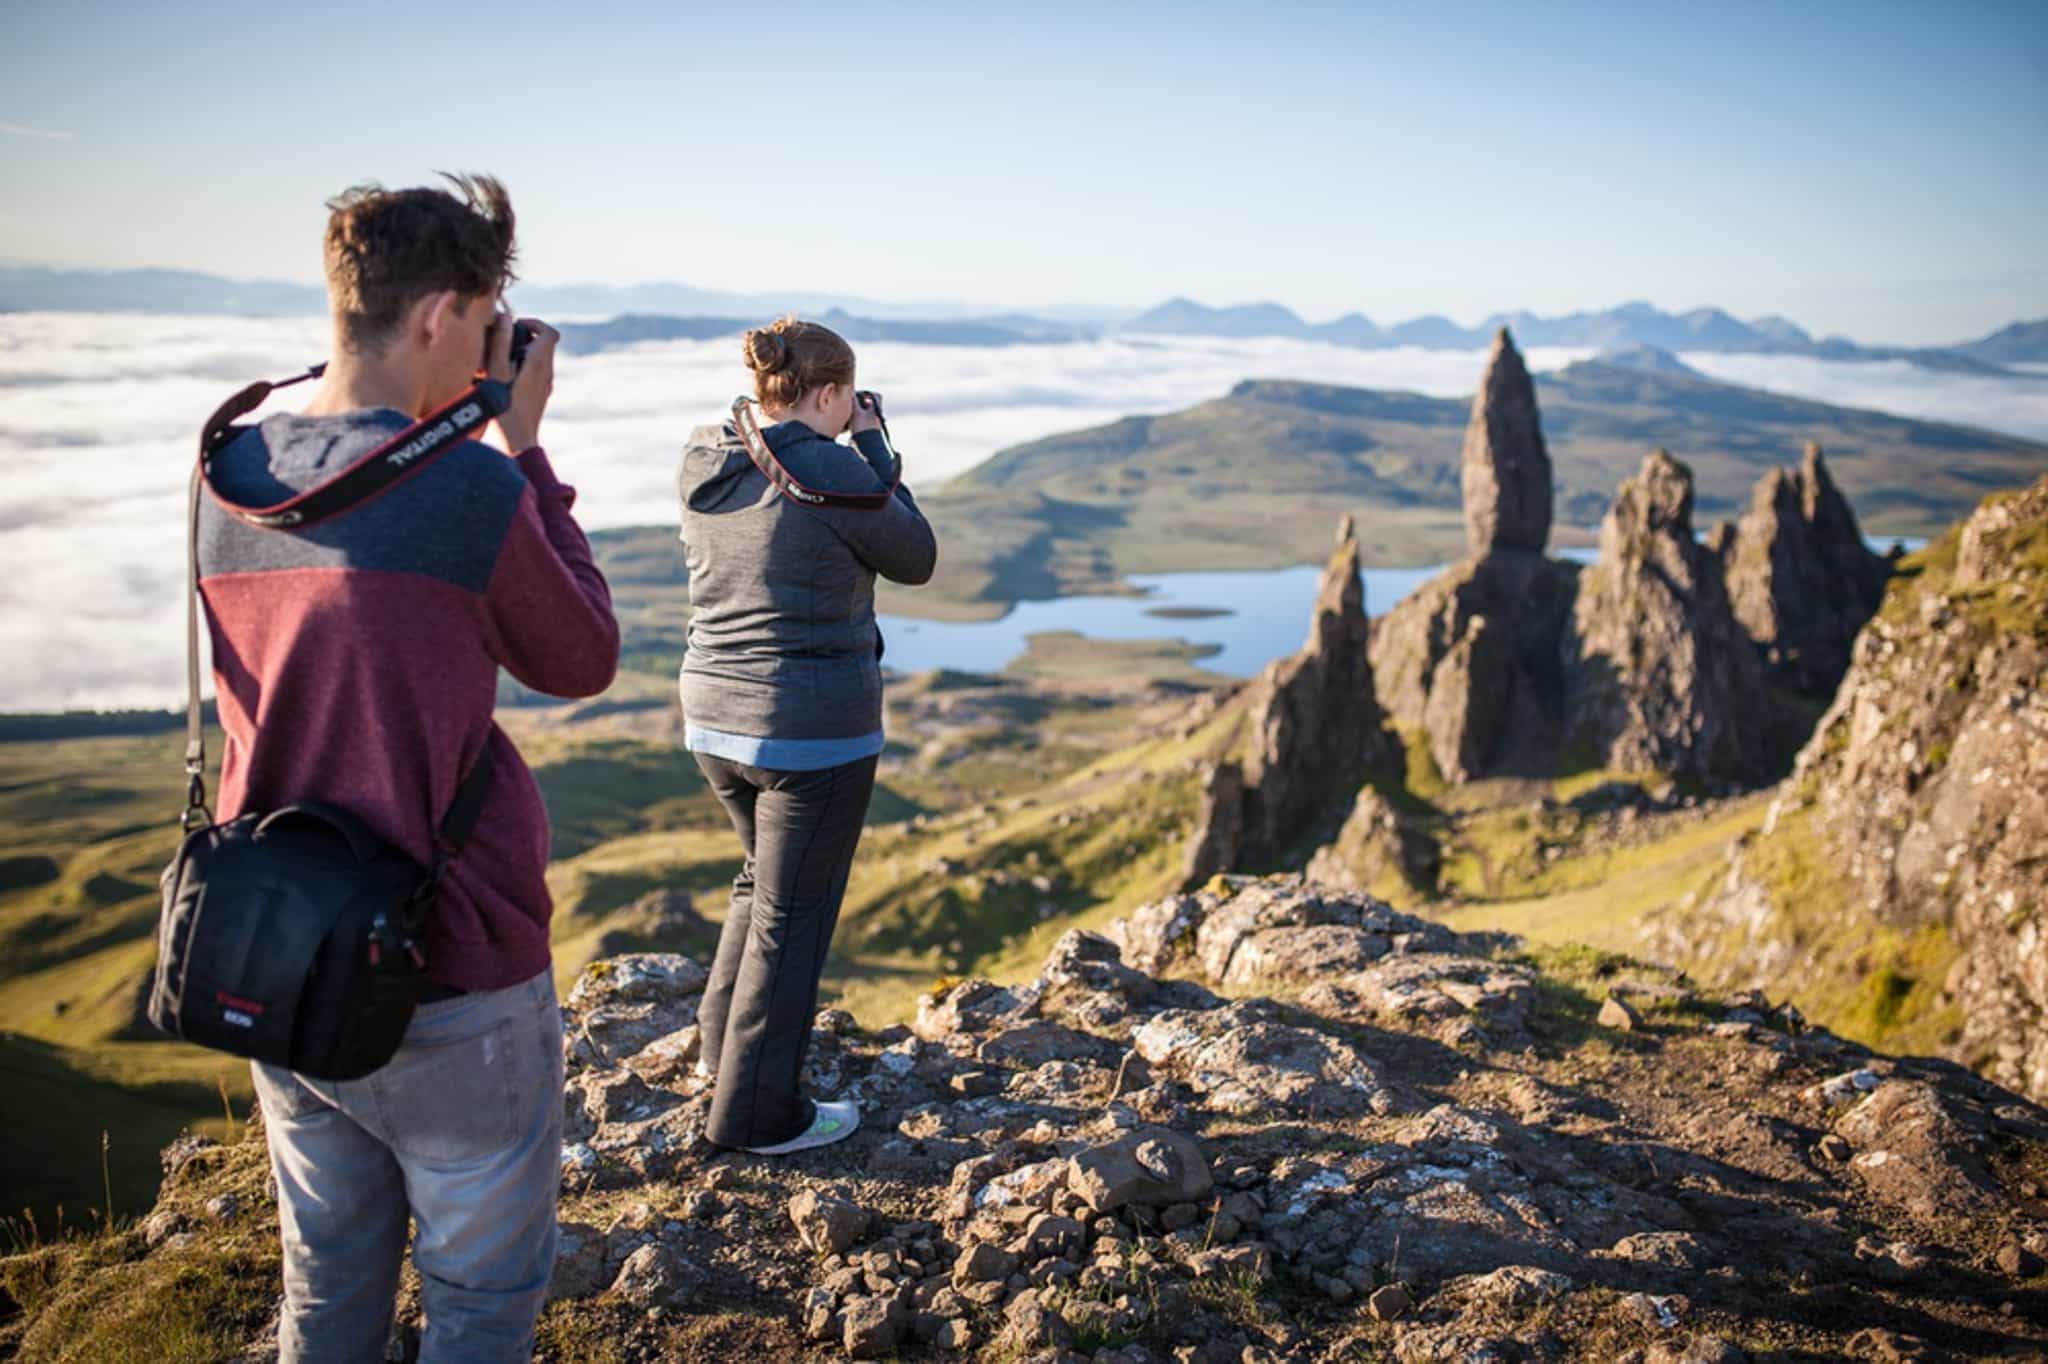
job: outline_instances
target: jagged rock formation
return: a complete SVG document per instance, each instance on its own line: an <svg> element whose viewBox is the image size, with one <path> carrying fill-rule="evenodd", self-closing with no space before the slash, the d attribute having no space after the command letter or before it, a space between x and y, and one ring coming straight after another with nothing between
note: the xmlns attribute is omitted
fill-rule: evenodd
<svg viewBox="0 0 2048 1364"><path fill-rule="evenodd" d="M1225 760L1212 765L1205 776L1199 812L1184 855L1183 884L1193 886L1236 865L1244 844L1245 793L1242 769L1237 762Z"/></svg>
<svg viewBox="0 0 2048 1364"><path fill-rule="evenodd" d="M1552 469L1539 422L1534 385L1506 327L1496 333L1485 374L1473 404L1462 453L1461 484L1469 547L1475 558L1498 549L1522 549L1540 553L1546 546L1552 518Z"/></svg>
<svg viewBox="0 0 2048 1364"><path fill-rule="evenodd" d="M1355 891L1435 893L1443 859L1442 850L1431 835L1372 786L1361 788L1350 813L1333 840L1315 853L1304 870L1309 879Z"/></svg>
<svg viewBox="0 0 2048 1364"><path fill-rule="evenodd" d="M1771 709L1755 650L1736 621L1727 597L1719 560L1693 538L1693 484L1688 468L1659 449L1647 457L1638 476L1624 482L1602 526L1599 559L1581 577L1566 665L1573 736L1594 749L1600 765L1625 770L1653 770L1728 784L1759 781L1770 769Z"/></svg>
<svg viewBox="0 0 2048 1364"><path fill-rule="evenodd" d="M1749 508L1725 548L1714 546L1724 557L1728 594L1737 619L1756 643L1768 668L1783 686L1812 696L1831 697L1847 668L1854 639L1880 603L1889 571L1885 560L1867 549L1852 508L1833 482L1818 444L1808 444L1798 470L1772 470L1756 486Z"/></svg>
<svg viewBox="0 0 2048 1364"><path fill-rule="evenodd" d="M1332 799L1349 797L1368 772L1399 773L1403 760L1399 740L1388 730L1378 700L1368 648L1370 638L1354 523L1348 514L1340 520L1336 546L1322 576L1310 632L1301 652L1270 664L1245 693L1242 764L1225 759L1211 770L1186 862L1189 884L1234 867L1246 856L1273 859L1295 844Z"/></svg>
<svg viewBox="0 0 2048 1364"><path fill-rule="evenodd" d="M1725 877L1699 901L1681 903L1652 923L1647 939L1657 952L1731 981L1862 980L1868 1027L1912 1029L1906 1035L2035 1097L2048 1097L2048 803L2048 693L2048 477L2023 492L1995 495L1966 522L1920 555L1917 575L1898 583L1858 639L1849 673L1776 798L1764 831L1732 855Z"/></svg>
<svg viewBox="0 0 2048 1364"><path fill-rule="evenodd" d="M1438 770L1450 781L1468 781L1503 769L1547 769L1565 713L1559 640L1569 619L1578 566L1544 558L1552 505L1551 465L1544 444L1533 384L1506 329L1501 330L1472 409L1464 444L1463 492L1471 555L1417 591L1373 625L1371 658L1390 717L1401 730L1424 733Z"/></svg>
<svg viewBox="0 0 2048 1364"><path fill-rule="evenodd" d="M1560 640L1568 624L1580 569L1527 550L1497 550L1485 557L1463 561L1416 591L1374 623L1370 655L1390 718L1400 729L1425 734L1434 763L1449 781L1465 781L1504 770L1547 770L1564 719L1565 699Z"/></svg>
<svg viewBox="0 0 2048 1364"><path fill-rule="evenodd" d="M540 1331L538 1359L685 1360L975 1359L1076 1364L1313 1364L1347 1358L1745 1360L1744 1347L1804 1358L2030 1355L2048 1347L2048 1326L2033 1309L2048 1231L2039 1201L2048 1113L1948 1063L1880 1056L1755 1001L1703 997L1675 973L1609 959L1597 980L1627 1028L1594 1022L1598 997L1501 941L1460 935L1371 899L1291 878L1225 878L1210 890L1146 905L1105 935L1069 931L1032 981L958 983L926 997L915 1026L869 1030L838 1010L819 1015L807 1084L860 1105L863 1128L845 1143L784 1160L715 1150L700 1138L709 1094L689 1067L700 966L659 953L595 963L572 992L561 1250ZM171 1149L159 1207L139 1225L89 1243L48 1244L0 1264L22 1313L0 1327L0 1347L26 1358L148 1356L147 1322L191 1320L202 1293L213 1340L241 1333L259 1360L277 1287L274 1214L260 1129L230 1147L194 1138ZM417 1349L417 1306L402 1305L396 1359Z"/></svg>

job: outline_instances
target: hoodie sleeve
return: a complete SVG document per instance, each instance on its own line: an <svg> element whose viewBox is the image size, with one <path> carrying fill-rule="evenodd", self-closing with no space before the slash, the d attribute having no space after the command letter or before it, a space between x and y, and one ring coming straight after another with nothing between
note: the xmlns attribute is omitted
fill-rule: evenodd
<svg viewBox="0 0 2048 1364"><path fill-rule="evenodd" d="M906 486L898 481L894 498L877 510L805 506L804 510L826 522L863 565L890 581L915 586L929 581L936 567L937 549L935 533ZM780 455L805 483L824 490L851 493L883 492L896 477L896 461L878 432L855 435L853 450L822 438L803 441Z"/></svg>
<svg viewBox="0 0 2048 1364"><path fill-rule="evenodd" d="M857 492L880 492L893 481L896 494L885 507L867 512L850 508L810 508L819 516L823 516L859 560L888 580L913 587L932 582L932 569L938 568L938 539L905 484L898 480L902 469L881 432L866 430L854 435L854 445L868 479L860 479L852 461L846 461L854 480L865 484Z"/></svg>
<svg viewBox="0 0 2048 1364"><path fill-rule="evenodd" d="M611 685L619 661L620 637L606 580L594 561L589 544L571 512L575 491L558 481L544 452L537 447L521 453L516 462L529 483L508 530L484 598L494 657L522 684L549 695L572 697L594 696Z"/></svg>

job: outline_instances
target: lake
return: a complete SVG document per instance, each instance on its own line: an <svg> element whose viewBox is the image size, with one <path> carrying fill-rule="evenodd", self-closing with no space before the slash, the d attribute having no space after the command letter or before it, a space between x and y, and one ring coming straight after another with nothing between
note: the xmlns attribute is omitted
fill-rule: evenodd
<svg viewBox="0 0 2048 1364"><path fill-rule="evenodd" d="M1128 581L1144 595L1082 595L1018 604L997 621L947 622L884 614L879 619L886 642L885 665L905 674L939 668L981 672L998 671L1025 654L1032 634L1068 630L1098 640L1178 639L1219 651L1196 662L1203 668L1232 677L1255 676L1269 661L1299 651L1306 638L1322 570L1312 564L1277 570L1131 575ZM1380 616L1447 566L1440 564L1420 567L1364 569L1362 573L1368 615ZM1553 549L1553 556L1589 564L1598 557L1595 548ZM1867 541L1875 552L1887 552L1896 541L1890 537ZM1924 546L1923 539L1897 538L1908 552Z"/></svg>
<svg viewBox="0 0 2048 1364"><path fill-rule="evenodd" d="M1202 668L1234 677L1255 676L1270 660L1299 651L1306 638L1323 568L1303 565L1279 570L1131 575L1128 581L1145 595L1088 595L1019 603L999 620L949 623L886 614L879 618L886 642L885 665L901 672L917 672L940 667L985 672L1000 670L1026 652L1031 634L1066 630L1099 640L1179 639L1221 650L1197 661ZM1379 616L1445 568L1440 564L1420 567L1363 570L1367 613ZM1592 549L1556 550L1557 555L1584 563L1596 557Z"/></svg>

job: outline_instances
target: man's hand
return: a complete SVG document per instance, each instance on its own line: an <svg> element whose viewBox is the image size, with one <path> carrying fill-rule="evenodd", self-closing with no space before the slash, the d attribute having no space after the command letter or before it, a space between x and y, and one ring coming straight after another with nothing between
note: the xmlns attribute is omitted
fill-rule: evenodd
<svg viewBox="0 0 2048 1364"><path fill-rule="evenodd" d="M487 374L492 378L511 383L511 405L496 421L507 452L515 455L539 444L539 424L552 392L554 359L560 332L545 323L533 318L516 319L531 328L534 335L516 375L509 357L515 320L509 312L501 312L494 321L489 340Z"/></svg>
<svg viewBox="0 0 2048 1364"><path fill-rule="evenodd" d="M879 429L881 425L878 406L870 402L869 397L857 392L849 424L849 431L856 434L865 431Z"/></svg>

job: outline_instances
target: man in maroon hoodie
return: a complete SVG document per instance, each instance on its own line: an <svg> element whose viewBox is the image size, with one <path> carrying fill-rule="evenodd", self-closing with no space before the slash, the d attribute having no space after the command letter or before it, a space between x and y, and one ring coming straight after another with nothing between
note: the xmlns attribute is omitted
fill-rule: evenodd
<svg viewBox="0 0 2048 1364"><path fill-rule="evenodd" d="M422 1360L525 1360L553 1263L562 1120L561 1026L549 964L548 822L534 778L492 716L500 667L536 691L579 697L603 692L615 673L620 642L607 588L538 436L551 387L556 333L542 324L514 379L510 323L497 304L514 266L514 215L503 187L489 177L450 177L454 190L355 188L332 200L324 250L335 344L325 375L304 413L274 415L245 430L211 465L214 488L239 503L267 505L322 482L471 385L483 359L493 377L513 379L510 408L496 424L505 451L470 440L373 500L304 530L251 528L207 501L200 520L200 569L225 746L218 817L315 798L345 807L424 866L431 861L436 829L477 756L489 747L494 769L476 829L445 875L425 937L429 989L395 1058L361 1081L321 1082L264 1064L255 1067L279 1196L286 1296L279 1341L284 1361L381 1359L410 1223L427 1321Z"/></svg>

